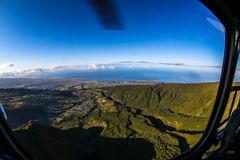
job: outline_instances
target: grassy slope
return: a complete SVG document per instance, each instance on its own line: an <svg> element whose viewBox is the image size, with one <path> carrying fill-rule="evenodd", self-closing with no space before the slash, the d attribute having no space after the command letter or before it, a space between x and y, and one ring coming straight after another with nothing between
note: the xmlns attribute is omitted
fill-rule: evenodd
<svg viewBox="0 0 240 160"><path fill-rule="evenodd" d="M170 109L174 112L189 116L204 117L209 116L211 109L213 105L216 94L218 84L205 83L207 84L166 84L150 86L122 86L107 88L106 90L106 94L112 96L116 100L127 106L130 106L136 108L143 108L143 109L147 108L155 110L166 109Z"/></svg>
<svg viewBox="0 0 240 160"><path fill-rule="evenodd" d="M149 149L147 159L168 159L179 154L195 144L201 136L202 132L205 128L212 109L217 89L217 83L207 83L203 84L170 84L148 85L135 85L108 87L93 91L96 96L100 98L104 98L113 97L106 102L100 103L84 120L83 129L78 128L79 132L74 133L74 137L72 133L75 129L70 129L62 131L49 127L42 128L41 126L28 128L28 130L24 130L24 127L20 128L16 133L20 139L24 140L24 137L28 137L31 132L34 137L41 137L38 142L37 138L35 144L44 143L43 147L50 144L47 149L39 148L55 158L63 158L69 154L73 154L73 158L79 157L66 149L66 155L56 155L58 151L65 150L65 147L61 148L64 144L69 147L73 147L73 152L78 147L89 148L80 152L89 152L103 159L113 159L114 155L123 155L123 157L118 156L119 159L126 159L125 154L130 159L134 159L137 154L133 147L137 150L147 150L147 147L142 149L141 143L146 143ZM84 134L91 135L88 131L95 127L101 127L102 129L98 134L99 138L84 142L78 139L82 134L82 130ZM103 146L104 149L100 151L97 146ZM44 137L41 130L47 134ZM89 145L92 143L98 143L98 145ZM81 142L84 146L78 146ZM25 143L30 141L26 139ZM78 145L72 145L73 142ZM30 144L25 145L30 147ZM137 158L144 157L143 155ZM69 139L71 143L68 144ZM136 145L131 146L132 143ZM35 153L40 156L39 153ZM111 110L106 109L111 108ZM70 128L66 126L65 128ZM64 140L62 144L62 139ZM117 147L112 147L117 145Z"/></svg>
<svg viewBox="0 0 240 160"><path fill-rule="evenodd" d="M150 86L122 86L107 88L105 89L105 93L107 96L111 96L114 100L118 101L124 105L133 108L137 108L142 110L144 114L151 115L157 118L163 120L167 124L172 126L180 130L204 130L214 104L217 88L218 85L215 83L206 83L204 84L165 84Z"/></svg>
<svg viewBox="0 0 240 160"><path fill-rule="evenodd" d="M93 111L89 117L85 121L86 126L104 126L105 128L101 134L107 137L123 138L124 137L137 137L145 139L153 144L156 152L156 159L168 159L188 149L198 142L207 124L214 102L218 85L215 83L207 83L205 84L171 84L149 85L142 86L136 85L120 86L104 88L102 90L102 95L96 94L99 97L103 97L108 98L115 102L115 107L119 111L115 112L105 112L98 110Z"/></svg>
<svg viewBox="0 0 240 160"><path fill-rule="evenodd" d="M99 127L93 127L88 129L84 129L79 127L66 130L62 130L58 129L48 126L36 123L28 123L28 127L24 126L16 131L15 130L15 135L19 141L30 154L34 157L38 159L45 159L43 160L51 159L64 160L68 159L79 160L120 160L127 159L150 160L154 156L155 152L152 144L141 138L134 138L130 139L126 138L110 138L104 137L100 134L103 128Z"/></svg>

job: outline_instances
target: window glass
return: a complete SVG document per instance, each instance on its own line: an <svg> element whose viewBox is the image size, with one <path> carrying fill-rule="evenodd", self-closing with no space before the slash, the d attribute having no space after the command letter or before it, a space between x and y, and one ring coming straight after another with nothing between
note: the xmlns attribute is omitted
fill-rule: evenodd
<svg viewBox="0 0 240 160"><path fill-rule="evenodd" d="M219 135L216 141L211 147L205 154L204 156L205 158L209 157L215 153L217 153L222 147L223 149L225 143L223 142L224 140L223 136L226 136L226 130L227 130L226 126L230 124L228 124L230 118L233 113L237 108L239 104L240 96L239 87L240 85L239 80L240 76L239 71L239 67L240 61L238 60L236 69L232 86L227 105L220 123L218 129L218 135ZM234 147L234 144L231 143L227 150L225 152L223 156L227 158L231 158L231 156L236 156L237 153ZM237 131L236 133L238 138L240 133ZM234 138L236 138L235 136Z"/></svg>
<svg viewBox="0 0 240 160"><path fill-rule="evenodd" d="M225 33L223 25L204 5L197 1L183 0L125 0L107 1L103 4L97 5L94 1L58 0L1 0L0 7L0 101L6 112L8 119L8 123L20 144L35 158L40 159L170 159L192 148L200 139L207 125L215 101L224 53Z"/></svg>

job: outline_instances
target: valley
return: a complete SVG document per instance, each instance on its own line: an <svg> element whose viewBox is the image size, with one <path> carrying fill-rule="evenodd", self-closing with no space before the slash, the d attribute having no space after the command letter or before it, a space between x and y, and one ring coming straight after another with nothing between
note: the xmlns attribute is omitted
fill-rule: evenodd
<svg viewBox="0 0 240 160"><path fill-rule="evenodd" d="M19 142L35 157L39 159L130 159L170 159L186 151L195 145L201 137L205 129L213 107L218 85L218 83L162 83L154 81L125 81L107 82L72 80L49 80L46 82L42 80L29 80L24 83L15 80L13 87L1 87L0 92L0 101L3 105L7 113L9 125L12 129L14 134Z"/></svg>

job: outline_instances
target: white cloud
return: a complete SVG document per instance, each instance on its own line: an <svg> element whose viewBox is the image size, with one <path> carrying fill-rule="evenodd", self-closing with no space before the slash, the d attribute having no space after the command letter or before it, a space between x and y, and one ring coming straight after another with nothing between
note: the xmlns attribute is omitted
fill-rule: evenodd
<svg viewBox="0 0 240 160"><path fill-rule="evenodd" d="M88 69L97 69L97 65L96 64L93 64L89 65Z"/></svg>
<svg viewBox="0 0 240 160"><path fill-rule="evenodd" d="M107 68L111 69L115 69L115 67L114 66L110 66Z"/></svg>
<svg viewBox="0 0 240 160"><path fill-rule="evenodd" d="M106 69L105 65L101 65L100 68L101 69Z"/></svg>
<svg viewBox="0 0 240 160"><path fill-rule="evenodd" d="M0 64L0 71L1 73L6 72L10 71L8 70L12 68L13 68L15 64L10 62L6 63Z"/></svg>
<svg viewBox="0 0 240 160"><path fill-rule="evenodd" d="M25 77L30 78L34 77L55 76L61 73L69 72L73 71L98 70L103 70L124 69L137 68L154 69L182 71L209 72L220 73L221 67L222 66L207 66L191 65L180 63L161 63L147 62L143 62L139 61L137 62L131 61L133 62L126 63L122 63L100 64L88 64L72 66L57 66L49 68L40 68L20 69L16 70L14 63L8 63L0 64L0 77L10 77L21 78Z"/></svg>

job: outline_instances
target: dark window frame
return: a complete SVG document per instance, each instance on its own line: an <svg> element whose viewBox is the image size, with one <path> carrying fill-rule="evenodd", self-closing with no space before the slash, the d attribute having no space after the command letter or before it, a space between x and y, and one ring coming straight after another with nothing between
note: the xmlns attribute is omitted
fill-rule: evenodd
<svg viewBox="0 0 240 160"><path fill-rule="evenodd" d="M240 27L238 22L232 14L224 0L200 0L221 22L225 28L225 44L224 57L221 74L218 90L214 106L207 126L204 133L198 143L194 147L178 156L174 159L200 159L203 155L213 144L217 137L217 130L219 126L220 122L225 110L231 90L237 64L239 50L238 45L239 47L240 33Z"/></svg>
<svg viewBox="0 0 240 160"><path fill-rule="evenodd" d="M194 147L178 156L174 159L199 159L204 154L207 149L211 147L216 137L217 129L225 110L227 102L229 97L234 76L236 68L239 50L238 45L240 29L239 25L234 17L231 13L227 6L224 2L224 0L200 0L205 6L209 8L222 23L225 27L225 47L223 64L220 81L216 98L213 110L206 129L204 133L198 143ZM0 118L0 138L2 147L7 150L9 154L16 159L32 159L31 157L17 141L7 123L1 115Z"/></svg>

